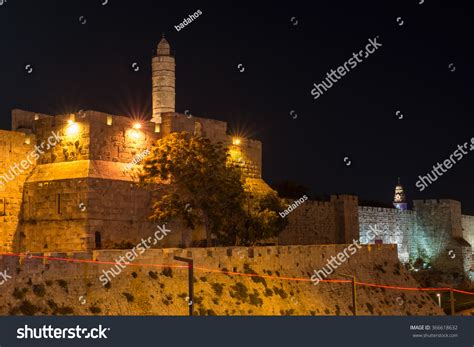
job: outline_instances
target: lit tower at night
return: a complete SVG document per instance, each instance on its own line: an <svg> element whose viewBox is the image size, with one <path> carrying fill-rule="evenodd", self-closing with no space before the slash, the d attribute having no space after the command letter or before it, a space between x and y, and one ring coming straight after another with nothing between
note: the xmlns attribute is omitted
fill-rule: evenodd
<svg viewBox="0 0 474 347"><path fill-rule="evenodd" d="M400 178L398 178L398 183L396 187L395 188L394 202L393 203L394 207L402 211L407 210L407 206L406 199L403 187L400 183Z"/></svg>
<svg viewBox="0 0 474 347"><path fill-rule="evenodd" d="M175 59L171 54L170 46L168 42L163 36L157 47L156 55L152 59L152 117L151 121L161 125L162 119L161 114L169 112L175 112Z"/></svg>

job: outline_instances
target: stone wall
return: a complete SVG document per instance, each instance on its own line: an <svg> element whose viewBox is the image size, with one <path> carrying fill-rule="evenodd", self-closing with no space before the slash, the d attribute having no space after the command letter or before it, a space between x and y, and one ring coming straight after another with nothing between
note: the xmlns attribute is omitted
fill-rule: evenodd
<svg viewBox="0 0 474 347"><path fill-rule="evenodd" d="M278 244L283 245L333 244L350 243L354 239L359 239L359 232L358 213L357 209L358 203L357 197L346 195L341 195L337 196L331 196L330 202L307 200L292 211L285 218L289 219L289 224L281 233L278 238ZM292 202L288 201L289 205Z"/></svg>
<svg viewBox="0 0 474 347"><path fill-rule="evenodd" d="M0 315L17 314L134 315L187 315L188 310L187 285L187 268L175 268L184 264L173 260L174 256L192 257L194 261L194 312L201 315L352 315L352 296L350 283L320 283L315 286L308 280L315 270L325 266L328 259L342 251L347 245L314 245L310 246L298 246L206 248L148 250L115 275L110 275L109 284L104 287L99 277L117 266L114 262L126 254L128 250L116 251L110 250L76 254L52 253L47 255L56 258L79 259L89 261L84 263L70 261L46 260L26 257L21 259L21 265L15 257L0 256L0 269L5 269L13 277L3 285L0 294ZM398 262L396 247L392 245L365 245L337 269L331 278L341 278L342 273L353 274L361 282L409 287L418 287L417 283ZM443 315L434 300L426 292L406 291L359 286L357 290L358 315ZM248 277L249 273L264 277ZM286 278L299 278L298 282ZM243 277L233 272L248 275Z"/></svg>
<svg viewBox="0 0 474 347"><path fill-rule="evenodd" d="M416 227L416 214L412 211L402 211L398 209L369 207L362 206L358 208L359 214L359 218L360 238L361 244L372 244L376 243L391 244L396 244L398 249L398 257L401 262L405 263L409 261L409 240ZM374 234L366 234L373 228L381 232L375 238L370 236Z"/></svg>
<svg viewBox="0 0 474 347"><path fill-rule="evenodd" d="M277 242L281 245L294 245L299 244L303 245L318 244L336 244L339 238L337 234L336 225L337 221L335 205L331 202L315 201L308 200L288 214L288 225L280 234Z"/></svg>
<svg viewBox="0 0 474 347"><path fill-rule="evenodd" d="M466 215L462 215L461 217L462 221L463 237L470 245L474 247L474 216Z"/></svg>
<svg viewBox="0 0 474 347"><path fill-rule="evenodd" d="M433 267L447 272L454 272L459 276L465 276L470 267L471 260L466 258L472 257L472 253L471 246L463 237L461 213L461 207L460 202L452 200L415 200L414 205L416 216L417 226L410 239L409 246L410 259L415 260L419 258L428 263L432 264Z"/></svg>
<svg viewBox="0 0 474 347"><path fill-rule="evenodd" d="M34 135L30 135L20 132L16 132L0 130L0 251L9 252L13 251L18 245L20 238L19 224L21 217L24 183L31 171L35 165L34 156L30 155L33 150L36 139Z"/></svg>

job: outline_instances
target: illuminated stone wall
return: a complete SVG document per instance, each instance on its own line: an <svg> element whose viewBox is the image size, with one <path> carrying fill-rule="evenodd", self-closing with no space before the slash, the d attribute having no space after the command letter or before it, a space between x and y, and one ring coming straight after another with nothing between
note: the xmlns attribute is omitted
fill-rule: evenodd
<svg viewBox="0 0 474 347"><path fill-rule="evenodd" d="M463 236L466 241L468 241L474 248L474 216L464 215L462 215L462 222Z"/></svg>
<svg viewBox="0 0 474 347"><path fill-rule="evenodd" d="M415 200L414 203L417 224L416 229L409 241L409 251L411 260L415 260L419 258L426 262L431 264L435 268L461 276L465 274L470 268L472 260L466 261L467 254L472 255L471 247L467 241L462 238L461 204L457 201L440 199L442 200Z"/></svg>
<svg viewBox="0 0 474 347"><path fill-rule="evenodd" d="M35 136L19 132L8 131L0 130L0 175L7 179L0 178L0 251L12 252L17 246L21 237L21 233L19 228L21 219L23 192L25 181L35 165L34 156L29 156L31 163L27 161L29 154L34 150Z"/></svg>
<svg viewBox="0 0 474 347"><path fill-rule="evenodd" d="M195 315L351 315L352 295L350 284L332 283L320 283L316 286L308 282L282 280L278 277L293 277L309 279L316 269L324 267L329 258L343 251L347 245L310 245L305 246L243 247L222 247L148 250L137 258L115 277L111 277L110 286L104 287L98 277L115 265L100 262L115 262L129 250L107 250L73 254L59 253L45 254L52 257L99 261L86 263L23 258L20 266L17 258L0 256L0 269L10 269L9 273L13 278L4 284L0 293L0 315L19 315L26 300L37 309L37 314L52 315L56 307L69 309L76 315L92 315L92 308L101 315L188 315L187 286L187 268L170 268L166 271L160 266L136 266L140 264L168 264L183 265L173 260L174 255L194 258ZM331 278L341 278L341 274L354 274L359 281L378 284L388 284L405 287L415 287L419 285L398 261L396 247L392 245L372 245L362 247L336 270ZM388 290L377 288L358 286L357 291L358 315L444 315L442 311L426 292ZM276 278L258 278L220 273L215 270L257 274ZM35 296L32 285L42 285L46 294L42 297ZM15 288L21 291L26 288L25 298L19 300L12 295ZM123 293L129 294L129 301Z"/></svg>
<svg viewBox="0 0 474 347"><path fill-rule="evenodd" d="M386 244L396 244L398 249L398 256L401 262L406 263L409 259L409 247L408 242L416 226L416 214L412 211L402 211L397 209L372 207L362 206L358 208L359 214L360 240L362 244L372 244L379 242ZM380 231L379 235L374 238L371 234L367 234L372 228Z"/></svg>

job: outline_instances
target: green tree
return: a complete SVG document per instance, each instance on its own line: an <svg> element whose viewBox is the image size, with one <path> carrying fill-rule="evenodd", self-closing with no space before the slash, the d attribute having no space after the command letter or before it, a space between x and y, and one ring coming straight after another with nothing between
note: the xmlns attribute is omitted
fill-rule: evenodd
<svg viewBox="0 0 474 347"><path fill-rule="evenodd" d="M203 225L206 230L207 245L211 245L212 236L216 237L216 243L221 245L242 244L255 244L259 240L278 235L286 222L278 216L278 211L283 209L281 201L275 192L254 196L245 190L241 169L230 162L228 151L221 143L212 143L209 139L184 133L173 133L157 141L145 163L139 180L143 183L167 183L167 188L154 204L151 220L167 221L176 218L183 219L192 230L198 225Z"/></svg>

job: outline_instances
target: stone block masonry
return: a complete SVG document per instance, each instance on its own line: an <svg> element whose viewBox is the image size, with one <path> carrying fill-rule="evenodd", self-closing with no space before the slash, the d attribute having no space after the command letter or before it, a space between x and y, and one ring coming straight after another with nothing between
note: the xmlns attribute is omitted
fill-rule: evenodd
<svg viewBox="0 0 474 347"><path fill-rule="evenodd" d="M187 269L181 268L142 266L138 264L178 264L172 259L175 255L194 258L195 271L195 311L197 315L352 315L351 284L337 283L324 283L314 286L309 279L314 268L322 267L327 259L341 251L347 245L310 245L308 246L232 247L155 249L146 251L135 263L129 265L107 286L103 287L99 280L102 270L107 270L112 265L102 262L112 262L129 250L107 250L82 253L45 253L50 257L93 260L98 262L79 263L23 257L20 262L18 258L0 255L0 268L9 268L12 276L2 287L0 294L0 315L38 314L111 315L188 315L187 288ZM396 248L393 244L364 246L337 270L332 278L340 278L341 273L355 274L358 281L408 287L418 287L417 283L398 262ZM395 290L358 286L358 314L363 315L443 315L442 311L426 292ZM219 270L266 276L266 278L243 276L214 272ZM308 282L284 280L284 277L307 278Z"/></svg>

